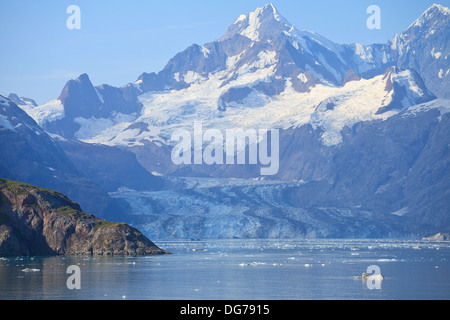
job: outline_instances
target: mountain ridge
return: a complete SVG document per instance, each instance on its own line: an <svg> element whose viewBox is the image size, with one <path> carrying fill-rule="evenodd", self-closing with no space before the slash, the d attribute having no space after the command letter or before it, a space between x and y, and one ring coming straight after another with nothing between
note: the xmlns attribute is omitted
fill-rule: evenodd
<svg viewBox="0 0 450 320"><path fill-rule="evenodd" d="M55 103L29 111L35 120L47 130L65 137L90 142L101 142L92 138L104 131L121 131L136 123L147 122L147 125L154 126L153 122L141 119L148 109L141 98L150 93L164 93L169 90L180 92L191 89L195 84L215 79L216 92L220 92L218 101L214 103L219 113L211 112L211 117L219 117L226 112L229 104L266 104L270 99L277 98L290 86L297 92L309 92L318 85L341 87L348 82L348 75L353 74L353 80L364 78L368 79L384 73L387 68L394 67L404 70L410 69L423 79L425 87L431 86L429 97L447 98L446 85L450 78L444 64L450 48L443 43L435 41L435 36L444 37L450 27L447 8L440 5L431 6L405 31L398 34L386 44L365 46L357 44L339 45L311 31L300 31L288 22L271 3L246 15L242 15L231 25L223 36L214 41L200 46L195 44L174 56L160 72L141 74L136 82L117 88L107 85L93 86L86 74L68 82ZM442 48L432 48L420 55L410 56L411 51L418 41L440 43ZM433 34L429 31L417 32L413 30L425 26L429 29L435 27ZM39 109L56 110L47 116ZM417 65L427 65L427 68L417 69ZM245 101L246 97L253 97L251 102ZM186 99L186 106L194 103ZM88 132L93 128L97 128L96 132ZM438 22L444 16L446 20ZM115 137L108 137L111 142Z"/></svg>

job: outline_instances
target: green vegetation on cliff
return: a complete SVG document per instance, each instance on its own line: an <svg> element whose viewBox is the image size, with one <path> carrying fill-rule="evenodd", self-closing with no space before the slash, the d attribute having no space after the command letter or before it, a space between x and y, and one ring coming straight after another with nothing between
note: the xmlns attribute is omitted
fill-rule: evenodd
<svg viewBox="0 0 450 320"><path fill-rule="evenodd" d="M155 255L167 253L156 246L140 232L127 224L103 220L82 211L79 205L69 199L64 195L55 191L23 183L0 179L0 256L41 255Z"/></svg>

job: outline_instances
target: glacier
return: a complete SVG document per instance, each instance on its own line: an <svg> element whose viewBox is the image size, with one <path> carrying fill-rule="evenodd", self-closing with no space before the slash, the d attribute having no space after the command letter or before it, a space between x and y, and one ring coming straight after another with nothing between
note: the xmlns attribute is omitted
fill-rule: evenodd
<svg viewBox="0 0 450 320"><path fill-rule="evenodd" d="M127 200L132 209L128 220L152 239L211 239L254 238L287 239L344 238L376 238L382 235L400 236L402 227L394 224L388 226L386 222L396 220L390 217L382 218L357 206L349 208L318 207L304 208L291 202L288 195L298 189L309 185L304 181L290 181L207 178L181 177L166 177L178 187L156 191L137 191L127 188L120 188L115 192L109 193L112 198Z"/></svg>

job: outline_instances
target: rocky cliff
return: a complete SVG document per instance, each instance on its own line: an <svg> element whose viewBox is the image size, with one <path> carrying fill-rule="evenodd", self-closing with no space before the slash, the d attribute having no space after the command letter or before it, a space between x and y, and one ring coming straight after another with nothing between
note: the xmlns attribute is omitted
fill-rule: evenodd
<svg viewBox="0 0 450 320"><path fill-rule="evenodd" d="M78 204L73 202L65 196L55 191L8 180L0 179L0 256L43 255L156 255L168 253L159 248L137 230L129 225L102 220L92 215L84 213Z"/></svg>

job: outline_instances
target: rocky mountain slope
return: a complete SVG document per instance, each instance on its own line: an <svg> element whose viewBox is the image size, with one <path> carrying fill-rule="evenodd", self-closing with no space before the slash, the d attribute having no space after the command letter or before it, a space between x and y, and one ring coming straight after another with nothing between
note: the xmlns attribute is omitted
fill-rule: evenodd
<svg viewBox="0 0 450 320"><path fill-rule="evenodd" d="M397 34L387 43L383 45L373 45L365 46L353 45L353 50L357 53L355 56L356 60L355 69L361 75L367 77L380 72L387 66L395 66L402 69L414 69L421 75L426 85L438 98L449 99L450 95L449 91L450 83L449 55L450 49L448 32L450 28L450 12L449 8L438 4L434 4L429 8L403 32Z"/></svg>
<svg viewBox="0 0 450 320"><path fill-rule="evenodd" d="M0 95L0 143L2 151L0 155L0 177L37 185L64 193L76 202L81 203L84 209L101 217L106 215L110 218L124 215L127 211L127 204L110 198L106 192L116 191L118 186L126 186L139 190L157 189L162 184L159 178L153 176L139 165L134 154L128 151L106 146L98 146L70 140L46 132L26 113L13 102L4 96Z"/></svg>
<svg viewBox="0 0 450 320"><path fill-rule="evenodd" d="M78 204L74 203L62 194L46 189L12 181L0 179L0 256L39 255L156 255L165 253L134 228L122 223L115 223L99 219L92 215L84 213Z"/></svg>

